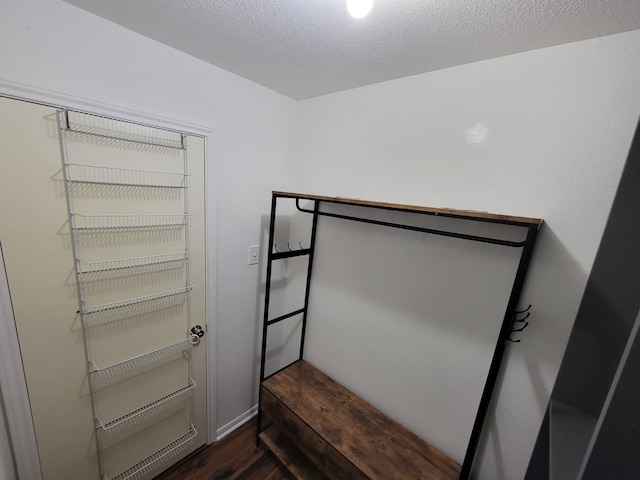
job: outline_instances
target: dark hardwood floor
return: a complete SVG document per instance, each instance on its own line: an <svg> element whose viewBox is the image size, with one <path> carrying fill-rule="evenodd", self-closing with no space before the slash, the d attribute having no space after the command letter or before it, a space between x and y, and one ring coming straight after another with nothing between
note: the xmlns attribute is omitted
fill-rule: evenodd
<svg viewBox="0 0 640 480"><path fill-rule="evenodd" d="M262 447L255 449L255 433L256 423L255 418L217 443L203 448L177 465L157 476L154 480L294 480L291 475L272 453Z"/></svg>

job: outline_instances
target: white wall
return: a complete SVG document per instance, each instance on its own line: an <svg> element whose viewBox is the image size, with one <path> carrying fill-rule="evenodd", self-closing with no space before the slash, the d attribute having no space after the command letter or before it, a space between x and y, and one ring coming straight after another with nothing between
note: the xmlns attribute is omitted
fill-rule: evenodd
<svg viewBox="0 0 640 480"><path fill-rule="evenodd" d="M257 338L260 304L258 299L261 287L258 268L247 266L247 246L259 243L270 203L270 189L289 187L287 163L297 118L297 102L249 81L157 43L58 0L0 0L0 79L190 123L217 127L215 141L217 208L217 307L218 319L217 340L217 423L220 428L253 407L257 400Z"/></svg>
<svg viewBox="0 0 640 480"><path fill-rule="evenodd" d="M255 405L261 286L258 267L247 267L247 246L264 240L271 189L287 189L409 203L466 208L543 217L546 221L522 303L534 303L532 322L521 343L510 348L504 381L481 462L482 479L522 478L591 265L640 109L639 73L640 31L516 55L379 84L298 103L248 81L138 35L57 0L0 0L0 79L197 124L216 126L217 190L218 426L224 425ZM398 346L389 341L383 348L391 357ZM473 143L486 126L489 136L479 143ZM298 143L293 155L290 147L295 137ZM415 429L421 428L417 415Z"/></svg>
<svg viewBox="0 0 640 480"><path fill-rule="evenodd" d="M396 80L301 102L296 153L296 190L308 192L422 205L463 208L545 218L521 304L533 304L530 326L508 350L504 375L497 390L499 398L489 417L489 435L479 451L479 479L522 479L614 195L640 110L640 30L628 33L544 49ZM355 285L360 281L372 285L371 268L360 265L361 275L345 269L351 283L322 276L341 270L316 269L313 283L323 287L312 294L311 322L322 304L347 306L340 336L328 337L309 328L308 351L320 368L356 387L376 404L386 406L393 416L410 419L412 429L438 444L439 433L446 436L452 445L469 435L463 425L449 425L453 432L438 432L427 418L439 413L421 408L424 403L439 404L446 410L459 405L446 388L423 393L422 401L413 394L381 388L374 376L362 381L366 366L347 370L339 359L350 358L353 339L366 332L364 322L349 323L348 316L371 310L367 296L345 301L346 295L363 293ZM406 346L389 331L367 352L377 368L386 368L383 359L392 362L400 358L429 365L442 360L428 350L407 354ZM485 354L465 335L462 344L471 364L482 362ZM406 311L419 310L420 302L407 295L406 303L395 310L399 322L412 320ZM474 299L474 292L439 291L444 304ZM331 240L341 231L321 219L317 241ZM375 256L382 245L371 231L359 248ZM457 394L473 396L475 385L468 385ZM351 236L359 235L359 227L345 226ZM446 375L457 379L455 369L443 367ZM445 265L437 262L434 270L444 273Z"/></svg>

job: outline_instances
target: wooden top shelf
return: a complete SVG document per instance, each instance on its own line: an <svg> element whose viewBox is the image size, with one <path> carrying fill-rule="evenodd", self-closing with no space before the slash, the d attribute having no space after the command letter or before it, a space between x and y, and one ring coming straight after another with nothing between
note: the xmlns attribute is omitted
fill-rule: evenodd
<svg viewBox="0 0 640 480"><path fill-rule="evenodd" d="M327 448L348 460L366 478L384 480L422 479L427 480L458 480L461 466L446 455L388 417L302 359L264 381L262 387L285 406L298 418L326 442Z"/></svg>
<svg viewBox="0 0 640 480"><path fill-rule="evenodd" d="M339 197L334 197L278 191L272 191L274 195L287 198L314 200L340 204L361 206L427 214L482 221L489 221L514 224L535 225L540 225L543 219L507 215L503 215L479 211L429 207L380 202L358 199Z"/></svg>

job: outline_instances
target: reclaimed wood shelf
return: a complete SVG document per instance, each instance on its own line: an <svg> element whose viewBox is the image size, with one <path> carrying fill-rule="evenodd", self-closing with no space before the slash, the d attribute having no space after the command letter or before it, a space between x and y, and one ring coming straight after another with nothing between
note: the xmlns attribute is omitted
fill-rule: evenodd
<svg viewBox="0 0 640 480"><path fill-rule="evenodd" d="M309 475L308 470L310 461L316 468L314 475L322 473L333 479L358 479L401 480L412 479L435 480L451 480L459 478L461 466L446 455L391 419L304 360L300 360L264 381L261 387L261 403L263 412L274 424L260 436L266 446L274 452L298 479L323 478ZM306 466L299 467L300 454L286 452L287 443L292 443L306 455ZM285 442L281 437L286 437L289 442Z"/></svg>
<svg viewBox="0 0 640 480"><path fill-rule="evenodd" d="M498 214L483 211L471 210L466 210L410 205L366 200L342 197L335 197L279 191L273 191L273 194L285 198L319 201L330 203L369 207L408 212L428 214L436 216L442 216L472 220L497 221L503 223L509 223L527 225L540 225L543 219L518 216Z"/></svg>

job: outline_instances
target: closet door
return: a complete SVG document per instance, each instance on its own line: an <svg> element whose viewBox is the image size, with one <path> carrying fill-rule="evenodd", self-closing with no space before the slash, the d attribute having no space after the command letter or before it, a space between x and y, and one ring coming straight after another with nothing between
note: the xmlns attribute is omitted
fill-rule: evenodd
<svg viewBox="0 0 640 480"><path fill-rule="evenodd" d="M204 139L43 106L0 98L0 234L44 479L148 479L206 442L206 339L189 332L196 324L205 328Z"/></svg>

